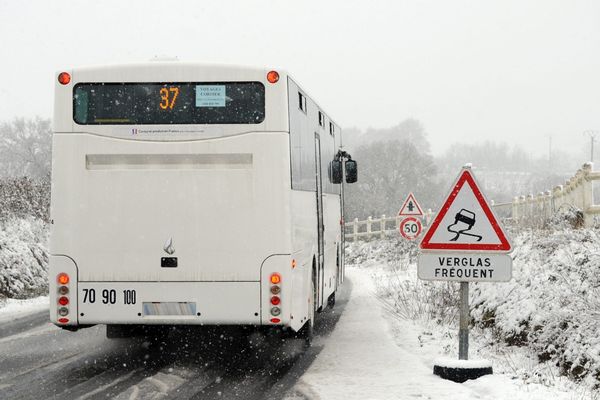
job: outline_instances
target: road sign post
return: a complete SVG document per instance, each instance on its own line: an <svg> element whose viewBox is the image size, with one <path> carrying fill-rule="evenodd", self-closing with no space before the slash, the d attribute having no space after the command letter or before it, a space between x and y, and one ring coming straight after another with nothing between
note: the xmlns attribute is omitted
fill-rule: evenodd
<svg viewBox="0 0 600 400"><path fill-rule="evenodd" d="M459 360L468 360L469 344L469 314L470 316L469 307L469 282L460 282L460 314L459 337Z"/></svg>
<svg viewBox="0 0 600 400"><path fill-rule="evenodd" d="M512 249L512 245L482 192L469 166L465 166L459 174L443 204L420 243L421 253L418 260L418 278L424 280L460 281L459 364L439 362L434 363L434 374L446 379L461 382L492 373L492 368L488 361L472 363L469 359L469 282L504 282L512 279L512 259L508 254Z"/></svg>

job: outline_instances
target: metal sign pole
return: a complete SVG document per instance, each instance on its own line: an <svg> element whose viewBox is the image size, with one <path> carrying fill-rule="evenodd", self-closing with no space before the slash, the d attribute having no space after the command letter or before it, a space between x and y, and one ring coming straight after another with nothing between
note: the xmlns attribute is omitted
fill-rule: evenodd
<svg viewBox="0 0 600 400"><path fill-rule="evenodd" d="M459 360L468 360L469 340L469 320L470 316L469 309L469 282L460 282L460 316L459 339Z"/></svg>
<svg viewBox="0 0 600 400"><path fill-rule="evenodd" d="M470 321L469 298L469 282L509 282L512 278L512 258L508 255L512 250L512 245L480 188L471 170L470 164L465 164L440 209L420 243L421 252L418 263L418 277L423 280L460 281L460 316L458 360L440 359L434 362L433 374L460 383L494 373L490 361L480 359L476 364L469 360L469 327Z"/></svg>

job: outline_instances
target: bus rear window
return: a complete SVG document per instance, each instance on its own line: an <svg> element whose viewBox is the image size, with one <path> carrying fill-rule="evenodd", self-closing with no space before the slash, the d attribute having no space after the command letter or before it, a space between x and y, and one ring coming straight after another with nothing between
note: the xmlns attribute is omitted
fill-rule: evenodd
<svg viewBox="0 0 600 400"><path fill-rule="evenodd" d="M81 83L74 86L73 99L74 120L77 124L86 125L173 124L259 124L265 119L265 88L261 82L203 82L201 83Z"/></svg>

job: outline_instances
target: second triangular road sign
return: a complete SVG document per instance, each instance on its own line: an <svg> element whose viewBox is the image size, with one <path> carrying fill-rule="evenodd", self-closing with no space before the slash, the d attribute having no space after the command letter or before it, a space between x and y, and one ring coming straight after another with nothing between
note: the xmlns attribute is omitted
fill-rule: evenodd
<svg viewBox="0 0 600 400"><path fill-rule="evenodd" d="M398 214L400 216L423 216L423 212L419 204L416 200L412 192L411 192L406 199L401 208Z"/></svg>

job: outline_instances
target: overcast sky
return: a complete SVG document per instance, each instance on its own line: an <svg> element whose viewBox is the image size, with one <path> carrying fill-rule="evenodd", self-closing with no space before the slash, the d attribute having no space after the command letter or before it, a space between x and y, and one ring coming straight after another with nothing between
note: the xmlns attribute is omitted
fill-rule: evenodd
<svg viewBox="0 0 600 400"><path fill-rule="evenodd" d="M555 147L579 152L587 142L582 131L600 128L600 1L545 0L533 1L448 1L366 1L212 1L100 1L0 0L0 71L4 81L0 86L0 120L33 115L52 116L54 72L62 68L93 64L146 61L156 55L177 56L181 60L285 67L343 127L389 127L410 116L419 119L425 126L436 154L455 141L499 140L523 145L536 155L547 152L549 134Z"/></svg>

